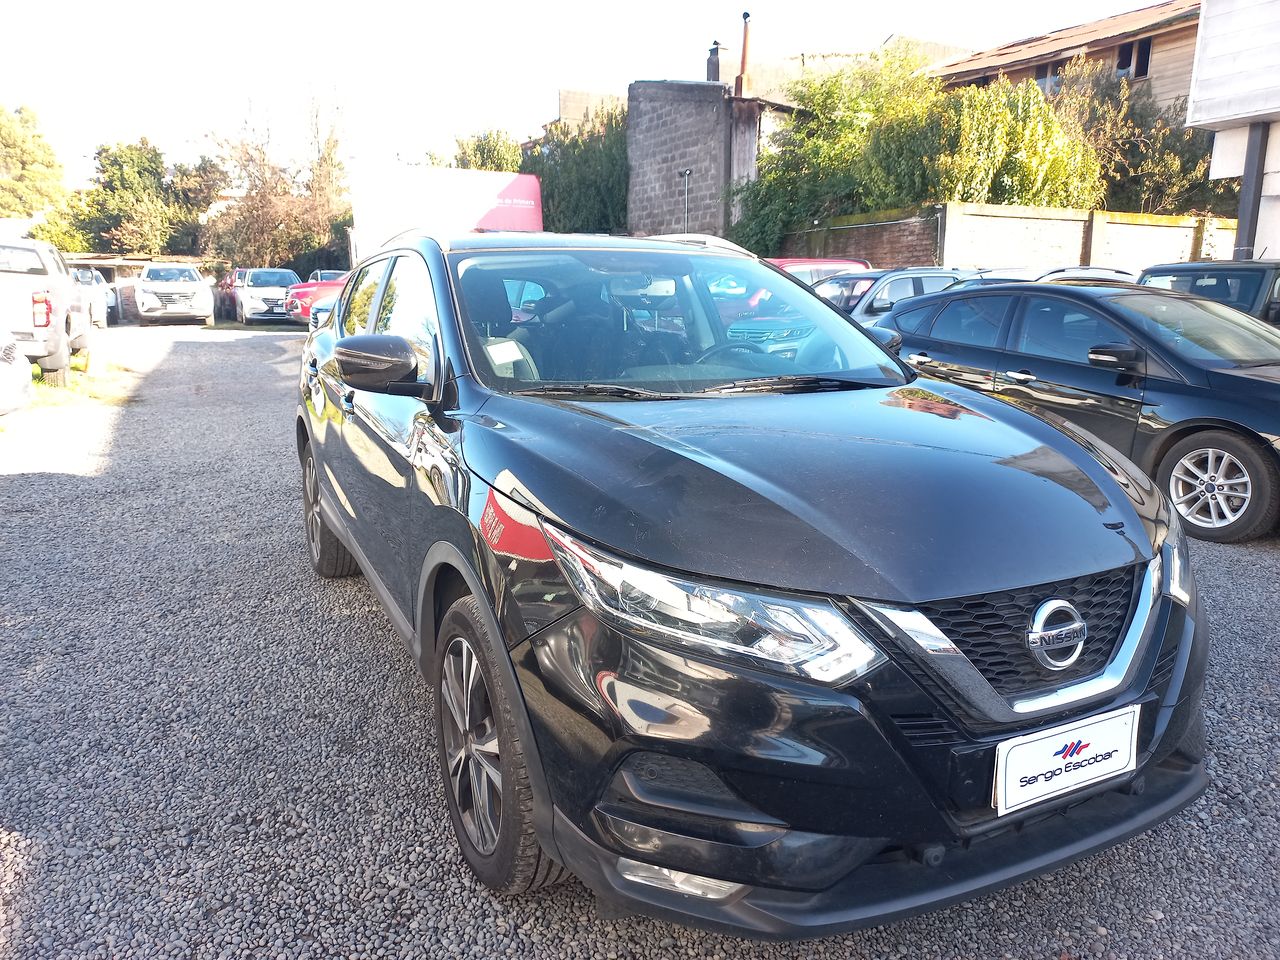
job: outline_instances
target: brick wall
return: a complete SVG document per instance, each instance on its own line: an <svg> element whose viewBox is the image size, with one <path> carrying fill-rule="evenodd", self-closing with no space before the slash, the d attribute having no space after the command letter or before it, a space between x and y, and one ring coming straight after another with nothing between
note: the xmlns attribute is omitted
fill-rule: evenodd
<svg viewBox="0 0 1280 960"><path fill-rule="evenodd" d="M836 218L821 228L788 235L784 243L782 255L866 259L876 268L936 265L939 231L938 214L931 208L923 210L896 210L863 216Z"/></svg>
<svg viewBox="0 0 1280 960"><path fill-rule="evenodd" d="M628 92L628 157L630 169L628 193L628 231L638 235L685 232L683 181L678 172L690 168L688 232L723 235L728 225L725 190L729 181L731 105L724 86L720 83L643 81L630 84Z"/></svg>

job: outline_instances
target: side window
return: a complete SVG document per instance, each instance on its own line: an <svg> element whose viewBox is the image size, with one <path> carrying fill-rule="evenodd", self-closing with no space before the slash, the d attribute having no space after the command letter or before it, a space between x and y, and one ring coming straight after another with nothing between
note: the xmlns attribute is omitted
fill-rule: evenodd
<svg viewBox="0 0 1280 960"><path fill-rule="evenodd" d="M894 314L894 322L898 330L905 333L919 333L927 325L927 321L937 304L930 304L923 307L917 307Z"/></svg>
<svg viewBox="0 0 1280 960"><path fill-rule="evenodd" d="M954 282L955 276L939 274L937 275L923 275L919 277L923 293L931 293L940 291Z"/></svg>
<svg viewBox="0 0 1280 960"><path fill-rule="evenodd" d="M934 321L929 335L937 339L982 347L994 347L998 346L1001 327L1012 298L1007 296L982 296L962 298L950 301L942 309Z"/></svg>
<svg viewBox="0 0 1280 960"><path fill-rule="evenodd" d="M368 325L375 296L388 264L388 260L380 260L360 268L350 282L343 303L342 331L344 335L352 335L364 332Z"/></svg>
<svg viewBox="0 0 1280 960"><path fill-rule="evenodd" d="M401 255L395 259L380 303L372 332L378 334L388 334L402 337L414 344L423 345L430 349L438 332L438 316L430 271L423 259L415 254Z"/></svg>
<svg viewBox="0 0 1280 960"><path fill-rule="evenodd" d="M1029 296L1024 299L1019 326L1010 349L1015 352L1050 359L1087 364L1089 348L1104 343L1130 343L1130 338L1119 327L1093 311L1065 300L1036 296Z"/></svg>
<svg viewBox="0 0 1280 960"><path fill-rule="evenodd" d="M908 276L891 279L876 295L876 299L883 299L894 303L915 296L914 278Z"/></svg>

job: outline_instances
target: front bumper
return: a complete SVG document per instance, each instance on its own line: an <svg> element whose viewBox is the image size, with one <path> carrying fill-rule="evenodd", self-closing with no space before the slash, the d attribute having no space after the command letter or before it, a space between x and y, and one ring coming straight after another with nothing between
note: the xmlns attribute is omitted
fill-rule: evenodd
<svg viewBox="0 0 1280 960"><path fill-rule="evenodd" d="M1163 597L1154 613L1156 635L1131 686L1073 711L1011 727L972 729L893 661L841 690L761 671L703 662L623 636L580 608L511 651L554 809L553 846L566 865L603 898L666 919L769 939L821 936L937 908L1060 866L1125 840L1174 814L1205 790L1201 699L1207 644L1196 613ZM1005 739L1134 703L1141 703L1137 770L1002 818L991 807L996 746ZM703 899L628 880L618 870L619 857L745 885L724 900Z"/></svg>

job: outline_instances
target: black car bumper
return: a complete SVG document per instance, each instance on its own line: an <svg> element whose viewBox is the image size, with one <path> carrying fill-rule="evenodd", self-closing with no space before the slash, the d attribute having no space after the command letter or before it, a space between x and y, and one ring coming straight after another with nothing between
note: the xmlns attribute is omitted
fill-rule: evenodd
<svg viewBox="0 0 1280 960"><path fill-rule="evenodd" d="M1204 792L1202 692L1207 642L1192 610L1164 599L1155 613L1157 635L1132 686L1112 699L1012 729L974 730L948 711L893 662L842 690L763 672L702 662L622 636L580 609L511 650L554 815L550 847L602 899L666 919L764 938L807 938L889 921L1002 887L1114 845L1171 816ZM991 807L995 747L1005 739L1134 703L1141 704L1136 770L1002 818ZM696 897L639 882L618 872L620 858L742 885L721 899Z"/></svg>

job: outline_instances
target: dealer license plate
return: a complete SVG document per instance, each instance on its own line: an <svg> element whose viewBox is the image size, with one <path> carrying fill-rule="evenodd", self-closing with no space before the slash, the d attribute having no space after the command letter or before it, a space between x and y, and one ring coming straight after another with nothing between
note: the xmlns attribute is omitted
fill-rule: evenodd
<svg viewBox="0 0 1280 960"><path fill-rule="evenodd" d="M999 817L1136 769L1136 745L1140 704L1123 709L1077 721L1049 730L1010 739L997 745L994 804Z"/></svg>

